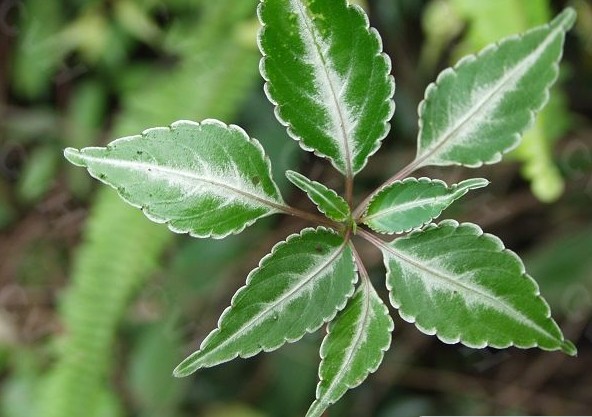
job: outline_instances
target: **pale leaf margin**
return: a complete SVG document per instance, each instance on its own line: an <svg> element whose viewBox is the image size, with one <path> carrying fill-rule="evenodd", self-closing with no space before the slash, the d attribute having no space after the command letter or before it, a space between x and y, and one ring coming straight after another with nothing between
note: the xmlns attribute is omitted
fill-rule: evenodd
<svg viewBox="0 0 592 417"><path fill-rule="evenodd" d="M431 165L438 165L428 162L433 153L427 153L420 157L421 147L420 140L424 125L423 114L427 101L436 91L443 78L457 73L460 66L476 60L481 56L489 52L508 40L517 40L529 33L546 27L550 28L554 24L560 26L563 38L562 43L565 43L565 34L575 22L577 12L572 8L568 7L552 21L548 24L535 27L524 33L508 37L486 47L478 53L464 57L455 66L446 69L439 74L436 80L427 87L422 102L418 105L419 123L419 128L417 144L417 155L410 163L393 176L384 182L380 189L407 177L417 169ZM558 58L553 65L554 77L545 91L542 102L534 109L529 110L530 114L529 122L520 132L516 133L514 144L501 152L497 152L492 159L472 164L458 163L450 163L445 165L460 165L472 168L477 168L485 164L493 164L499 162L504 154L516 148L520 143L523 133L533 126L537 113L549 100L551 85L555 83L559 75L559 66L563 51L562 47ZM366 197L353 212L354 218L358 219L376 192Z"/></svg>
<svg viewBox="0 0 592 417"><path fill-rule="evenodd" d="M266 29L266 25L262 17L262 9L266 0L260 0L257 10L257 14L260 24L257 40L258 47L262 55L259 66L260 73L265 82L264 91L268 100L274 107L274 115L281 125L285 127L289 136L297 142L302 149L323 158L327 158L335 168L347 178L351 179L365 167L369 158L377 152L390 131L391 126L390 121L394 115L396 106L393 97L395 90L395 77L389 73L392 71L392 62L389 55L384 52L382 39L378 31L371 26L366 12L357 4L352 4L345 0L330 0L344 3L348 9L353 9L364 21L364 29L377 41L378 47L375 57L380 56L385 62L387 69L387 81L390 86L390 92L388 100L389 110L382 123L383 127L381 134L375 139L375 144L364 157L364 161L358 167L354 167L355 158L354 153L355 147L349 131L345 129L343 120L341 126L342 137L335 139L341 142L340 148L345 148L341 156L345 160L339 161L331 156L321 152L310 146L305 144L301 136L293 129L292 124L281 115L280 104L271 95L269 91L269 85L271 81L267 75L265 68L266 53L262 45L261 40ZM342 112L339 103L334 103L338 108L340 113ZM301 3L303 0L285 0ZM340 167L340 161L345 166Z"/></svg>
<svg viewBox="0 0 592 417"><path fill-rule="evenodd" d="M270 178L276 189L277 197L276 201L262 199L258 196L252 196L254 200L269 207L268 213L243 223L242 227L224 234L199 234L183 229L176 228L170 224L170 219L163 218L148 212L145 206L131 202L122 192L118 187L113 185L100 175L87 167L81 154L84 149L104 149L101 147L94 147L84 148L80 150L73 148L65 148L64 155L67 160L74 165L86 168L91 176L103 183L116 190L121 199L133 207L140 209L149 220L159 224L166 224L169 229L174 233L183 234L188 233L191 237L222 239L233 234L239 234L247 228L255 223L258 219L275 214L288 212L289 208L285 204L278 188L273 180L270 160L260 143L255 139L250 137L241 127L233 124L228 125L216 119L205 119L199 123L187 120L180 120L173 123L167 127L157 127L146 129L139 135L126 136L115 140L108 144L106 147L122 142L141 140L146 139L148 134L155 131L162 131L167 129L172 132L176 128L180 126L187 126L214 125L238 133L258 151L267 167L267 171ZM243 190L237 190L233 189L234 192L248 198L251 197Z"/></svg>
<svg viewBox="0 0 592 417"><path fill-rule="evenodd" d="M400 181L396 181L389 185L381 188L372 198L368 204L364 214L359 220L378 233L391 234L405 233L424 226L440 216L447 208L470 191L486 187L491 182L482 178L475 178L464 180L458 183L449 186L443 181L436 179L432 179L425 177L415 178L411 176ZM403 206L415 206L422 207L436 201L438 199L450 201L440 209L430 218L420 224L401 230L389 230L384 228L380 228L367 221L370 219L380 217L384 212L393 211L400 211ZM390 188L398 184L406 185L411 183L420 184L434 184L442 187L451 193L440 196L418 199L401 204L396 204L390 209L385 209L381 212L369 214L372 209L372 203L384 193L388 192Z"/></svg>
<svg viewBox="0 0 592 417"><path fill-rule="evenodd" d="M429 161L434 152L429 152L420 157L421 145L419 138L421 137L424 123L423 116L423 111L424 107L431 96L437 93L439 84L443 78L456 74L459 68L498 48L502 43L518 40L535 31L556 26L555 30L562 33L562 45L564 44L566 32L570 29L576 19L576 11L572 8L568 7L549 23L535 27L521 34L512 35L489 45L477 53L468 55L464 57L452 67L444 70L438 75L437 79L426 88L424 99L418 106L419 128L417 146L417 156L411 164L414 170L427 166L434 165L446 166L450 165L465 166L471 168L477 168L485 165L494 164L500 162L505 154L515 149L520 143L524 133L528 131L534 125L538 112L548 103L550 95L550 88L557 80L559 76L559 68L563 53L563 45L557 60L554 63L552 69L555 75L544 91L544 98L538 106L529 110L529 120L522 130L514 134L514 140L512 145L502 150L497 152L489 159L472 164L453 162L455 163L435 164ZM553 32L551 32L545 41L549 39ZM437 145L436 149L440 147L442 145Z"/></svg>
<svg viewBox="0 0 592 417"><path fill-rule="evenodd" d="M424 328L417 323L414 316L408 315L403 313L400 308L401 306L394 302L393 298L389 296L392 306L396 308L401 318L406 321L413 324L423 333L429 335L434 335L442 342L446 344L455 344L460 343L468 347L478 349L489 347L500 349L504 349L512 346L523 349L534 348L538 348L550 351L554 351L559 349L570 356L577 356L577 349L572 342L564 338L562 339L558 349L549 349L542 347L537 343L526 345L519 345L513 342L505 344L497 344L484 341L481 343L473 343L470 341L464 340L462 336L454 338L449 338L441 334L437 329L431 328ZM472 228L477 232L477 236L481 236L493 240L496 244L500 252L504 252L512 257L517 261L520 268L522 277L529 280L534 285L535 291L532 296L539 299L544 305L546 311L545 318L552 319L551 310L547 302L542 296L538 285L534 279L526 272L524 263L516 253L506 248L501 240L497 237L488 233L484 233L480 227L471 223L460 223L454 220L446 219L437 224L433 223L426 225L423 229L415 230L408 236L420 233L424 230L444 225L449 225L453 227L468 226ZM418 267L416 263L409 259L404 255L400 253L386 242L363 229L359 229L359 233L362 237L382 251L386 251L391 255L403 262ZM384 256L384 261L388 276L390 269L386 256ZM386 284L388 291L392 294L394 290L387 280ZM555 325L561 334L561 332L556 323Z"/></svg>
<svg viewBox="0 0 592 417"><path fill-rule="evenodd" d="M353 280L351 283L351 289L344 299L342 303L337 306L331 315L324 317L323 321L316 326L311 327L307 327L301 336L296 338L284 338L274 346L265 348L260 347L256 350L242 353L238 352L230 358L214 363L206 365L195 364L202 350L207 347L209 342L220 330L220 328L226 316L231 310L235 304L237 298L242 292L246 290L255 274L264 267L268 260L272 258L278 248L290 243L293 240L310 233L314 233L320 231L325 231L337 234L335 230L320 226L316 228L307 228L297 233L290 235L283 241L276 243L270 252L259 261L258 266L248 274L245 285L238 290L232 297L230 305L224 311L218 319L217 328L212 331L201 343L199 349L183 360L173 371L173 376L178 377L184 377L193 373L202 368L210 367L233 360L238 357L247 358L254 356L261 352L270 352L275 350L287 343L292 343L298 341L307 333L312 333L316 331L325 324L333 320L338 313L343 310L354 293L358 277L357 263L353 259L353 253L352 256ZM334 255L341 255L345 251L350 249L348 245L349 241L349 236L345 236L338 252Z"/></svg>
<svg viewBox="0 0 592 417"><path fill-rule="evenodd" d="M362 280L356 292L348 302L352 303L359 294L362 298L363 313L358 324L354 329L353 344L348 347L349 351L345 362L341 366L338 377L347 372L347 368L355 359L355 354L359 352L365 340L363 334L372 315L373 303L378 305L388 322L388 327L383 329L387 336L386 343L378 348L378 354L374 360L375 364L369 368L352 383L345 384L345 391L339 395L332 397L333 391L337 390L340 379L336 378L327 389L325 393L321 393L322 382L326 380L323 377L323 365L327 358L327 346L331 339L331 332L339 319L339 315L327 326L327 334L322 342L320 350L321 364L319 368L319 381L316 392L316 398L307 412L306 417L320 417L327 408L334 404L349 390L361 385L369 375L375 372L380 366L383 360L385 352L390 348L392 340L392 332L395 327L387 306L379 297L372 285L365 269L357 252L350 242ZM347 306L338 314L343 314L347 310Z"/></svg>

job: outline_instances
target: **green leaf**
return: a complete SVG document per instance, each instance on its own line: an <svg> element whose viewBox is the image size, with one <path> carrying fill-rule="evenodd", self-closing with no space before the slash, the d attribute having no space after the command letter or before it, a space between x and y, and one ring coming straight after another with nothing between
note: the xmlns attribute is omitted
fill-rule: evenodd
<svg viewBox="0 0 592 417"><path fill-rule="evenodd" d="M139 416L146 417L174 416L184 400L188 385L170 377L170 370L180 359L183 349L182 333L176 318L177 312L164 312L159 321L142 328L129 353L129 366L124 372L126 386L134 404L134 408ZM180 309L179 303L171 303L170 309ZM196 242L203 242L203 240L192 240Z"/></svg>
<svg viewBox="0 0 592 417"><path fill-rule="evenodd" d="M61 324L65 330L56 342L60 347L57 358L43 378L42 386L37 396L39 413L46 417L82 416L97 417L108 406L109 400L117 399L115 387L109 388L107 375L120 364L115 362L115 342L119 327L129 308L132 297L141 288L146 288L149 277L162 267L160 257L174 236L164 228L147 221L139 211L127 205L110 189L104 187L97 193L89 215L82 242L79 246L71 267L69 284L60 297L59 311ZM106 414L115 417L124 413Z"/></svg>
<svg viewBox="0 0 592 417"><path fill-rule="evenodd" d="M420 129L417 154L415 167L431 165L462 165L473 167L500 161L503 154L517 146L524 131L532 125L535 114L547 103L550 87L558 77L558 63L561 58L565 33L574 23L576 16L573 9L568 8L549 24L535 28L520 36L512 36L495 45L486 48L478 54L464 58L454 68L443 71L435 83L427 87L425 100L420 105Z"/></svg>
<svg viewBox="0 0 592 417"><path fill-rule="evenodd" d="M549 0L531 0L527 1L519 0L497 0L493 2L476 2L472 0L451 0L448 6L454 10L467 24L467 30L453 54L459 58L468 53L472 53L503 37L527 30L528 28L548 22L552 16Z"/></svg>
<svg viewBox="0 0 592 417"><path fill-rule="evenodd" d="M401 233L422 226L439 216L448 206L471 190L484 187L490 183L484 179L469 179L449 187L443 181L424 178L417 179L413 178L408 178L402 181L398 181L381 190L370 202L366 212L361 221L377 232L386 233Z"/></svg>
<svg viewBox="0 0 592 417"><path fill-rule="evenodd" d="M522 162L521 175L531 182L531 191L540 201L548 203L556 201L564 191L565 182L554 158L554 145L569 129L572 122L571 114L569 113L566 100L561 91L556 88L552 93L551 100L538 115L535 125L525 134L520 146L510 155L515 157Z"/></svg>
<svg viewBox="0 0 592 417"><path fill-rule="evenodd" d="M592 258L589 253L592 246L592 224L569 227L563 225L553 233L554 238L548 242L544 242L525 257L525 262L529 269L536 278L538 283L545 294L548 302L554 310L558 310L563 315L571 318L586 314L592 310Z"/></svg>
<svg viewBox="0 0 592 417"><path fill-rule="evenodd" d="M41 199L51 187L55 180L58 169L58 163L61 159L55 147L50 145L45 145L36 149L31 153L18 181L17 191L20 201L27 203L34 203Z"/></svg>
<svg viewBox="0 0 592 417"><path fill-rule="evenodd" d="M91 147L79 150L66 148L65 156L73 164L86 167L92 176L117 189L120 195L133 206L140 207L151 220L161 223L166 222L171 230L180 233L190 232L191 236L220 238L232 233L238 233L259 218L281 211L283 201L270 173L270 164L258 142L249 138L243 130L236 126L227 126L217 120L205 120L201 124L185 121L174 122L170 128L155 128L146 130L141 135L118 139L105 148Z"/></svg>
<svg viewBox="0 0 592 417"><path fill-rule="evenodd" d="M339 222L347 220L350 216L350 209L346 201L333 190L318 182L309 179L303 175L294 171L287 171L286 176L289 181L306 193L310 200L316 205L320 212L325 214L329 218Z"/></svg>
<svg viewBox="0 0 592 417"><path fill-rule="evenodd" d="M248 276L246 285L234 295L231 304L220 317L218 329L210 333L198 350L182 362L174 371L175 376L186 376L203 367L210 367L230 360L238 356L245 358L253 356L261 351L273 351L285 343L299 340L305 333L315 331L324 323L333 319L338 311L342 309L354 290L353 285L357 279L352 253L343 237L322 227L317 229L306 229L277 244L273 249Z"/></svg>
<svg viewBox="0 0 592 417"><path fill-rule="evenodd" d="M51 91L52 82L61 65L65 65L64 58L71 49L67 44L61 32L66 19L65 6L62 2L39 0L29 0L16 3L8 3L4 2L2 10L3 22L1 31L9 38L17 35L14 49L10 59L11 65L8 69L12 73L11 86L15 93L29 99L38 99ZM10 16L12 9L19 18L16 26L12 25Z"/></svg>
<svg viewBox="0 0 592 417"><path fill-rule="evenodd" d="M391 126L387 123L394 111L392 96L394 92L394 79L389 75L391 68L390 60L382 51L382 44L378 33L369 26L367 17L360 7L347 4L345 0L263 0L259 9L259 17L264 26L261 31L259 43L263 58L260 66L262 75L266 81L266 92L270 100L276 107L276 116L281 123L288 127L288 134L300 143L303 149L311 151L330 160L336 169L350 178L364 167L369 156L376 152Z"/></svg>
<svg viewBox="0 0 592 417"><path fill-rule="evenodd" d="M525 272L523 263L514 253L506 249L497 237L483 233L478 226L467 223L459 225L456 221L447 220L381 246L387 271L387 285L390 291L390 299L404 320L414 323L425 334L435 334L445 343L462 343L467 346L477 348L488 346L503 348L513 345L520 348L539 347L546 350L561 350L575 356L576 350L572 343L565 340L556 323L551 319L548 304L540 297L538 285Z"/></svg>
<svg viewBox="0 0 592 417"><path fill-rule="evenodd" d="M566 131L571 122L569 110L557 85L551 92L550 100L537 116L534 126L526 132L520 144L511 155L522 162L521 172L523 177L531 182L531 190L538 199L544 202L553 202L561 196L564 188L564 181L553 157L553 145ZM452 4L467 22L469 28L463 40L456 49L455 56L460 52L471 53L504 36L523 31L533 26L542 24L550 19L551 9L549 0L531 0L526 2L521 0L498 0L494 2L477 2L470 0L453 0Z"/></svg>
<svg viewBox="0 0 592 417"><path fill-rule="evenodd" d="M250 21L243 19L246 12L250 18L256 5L256 0L221 0L216 2L205 2L195 12L199 19L191 18L172 22L166 41L168 54L175 56L176 64L171 66L154 65L149 67L145 65L129 68L118 80L122 90L121 98L124 109L116 118L113 130L117 136L127 135L145 126L161 126L178 119L197 120L212 118L223 120L232 120L247 94L258 79L257 64L259 60L259 54L255 46L251 47L241 42L238 30ZM179 94L180 91L191 91L191 94Z"/></svg>
<svg viewBox="0 0 592 417"><path fill-rule="evenodd" d="M307 417L320 417L327 408L339 400L348 389L356 387L364 381L368 375L376 370L382 361L385 351L389 348L391 341L391 333L394 328L394 324L386 307L370 283L366 281L357 291L343 311L329 324L328 333L321 346L321 356L322 360L319 371L321 380L318 385L316 395L317 399L308 410Z"/></svg>

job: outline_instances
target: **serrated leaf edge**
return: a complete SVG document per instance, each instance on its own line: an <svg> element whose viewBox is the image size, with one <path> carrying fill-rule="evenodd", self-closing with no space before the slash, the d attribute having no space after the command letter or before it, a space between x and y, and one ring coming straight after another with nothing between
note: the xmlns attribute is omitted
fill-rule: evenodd
<svg viewBox="0 0 592 417"><path fill-rule="evenodd" d="M365 282L358 287L357 291L365 291L361 288L366 287L364 305L364 309L366 313L363 320L364 324L368 319L372 292L380 302L385 315L389 320L389 326L387 330L389 335L388 341L385 345L380 347L380 356L375 366L367 369L367 374L358 382L354 384L346 384L348 389L353 389L360 385L367 379L369 375L375 372L380 366L384 357L385 352L389 349L392 342L392 332L394 329L394 322L391 317L387 306L380 298L372 286L369 282ZM337 402L341 397L333 401L320 401L320 389L321 385L324 380L321 374L321 365L318 370L319 381L316 390L316 399L310 407L305 417L320 415L318 413L310 414L316 404L324 409L321 413L329 407ZM327 334L321 343L320 352L321 361L324 361L327 355L325 350L327 341L331 333L333 321L327 327ZM359 346L359 342L362 340L361 335L364 325L359 325L355 330L359 333L356 337L356 342L352 345L347 363L351 362L353 354L354 348ZM344 371L345 367L340 369L340 374ZM332 386L329 387L327 391L331 390ZM355 297L355 293L350 299Z"/></svg>
<svg viewBox="0 0 592 417"><path fill-rule="evenodd" d="M471 168L477 168L485 165L494 164L500 162L505 154L513 150L520 144L523 134L533 126L538 112L547 104L550 96L550 87L557 81L559 74L559 66L563 53L563 45L565 41L565 35L575 19L575 12L572 8L568 7L561 13L570 13L572 21L557 27L562 35L562 47L557 60L553 64L552 69L554 73L553 79L548 83L544 92L544 98L538 107L529 110L529 121L523 130L514 134L515 139L513 144L500 152L496 152L490 159L483 161L479 161L473 164L469 164L454 162L444 164L428 163L423 163L430 158L430 153L421 158L416 157L416 168L432 165L434 166L441 165L465 166ZM561 14L547 24L537 26L523 33L509 36L497 42L490 44L477 53L468 55L459 60L455 65L440 72L435 81L429 84L424 93L424 98L418 106L418 128L417 155L419 155L420 149L420 139L423 129L423 113L427 100L435 94L439 87L440 82L445 78L452 76L456 76L460 67L477 59L493 50L498 49L501 45L518 40L534 32L552 28L561 16Z"/></svg>
<svg viewBox="0 0 592 417"><path fill-rule="evenodd" d="M369 209L375 199L390 188L397 184L406 184L411 182L420 183L438 183L454 193L455 189L461 189L461 191L461 195L454 194L450 195L453 199L452 203L472 190L485 187L489 184L488 180L481 178L474 178L465 180L449 186L446 182L438 179L432 179L425 177L416 178L412 177L407 177L407 178L393 182L381 188L378 192L374 194L372 198L368 203L363 215L360 219L361 223L365 221ZM435 216L421 224L404 230L392 231L378 228L373 226L374 225L364 223L371 229L376 232L389 235L407 233L421 228L427 225L440 216L449 206L447 206L438 212ZM472 180L481 180L487 183L482 185L473 187L468 187L463 189L459 185Z"/></svg>
<svg viewBox="0 0 592 417"><path fill-rule="evenodd" d="M444 226L450 226L456 228L461 227L467 227L474 231L476 237L482 237L494 241L498 247L500 253L504 252L511 256L517 261L520 268L522 277L529 280L534 285L535 291L532 295L540 300L543 304L545 308L545 318L550 320L553 325L561 336L560 343L560 348L566 353L572 356L576 354L575 346L569 341L564 338L560 329L555 321L551 318L551 310L545 299L541 296L538 284L531 276L526 273L525 266L516 253L506 248L501 240L492 234L486 233L477 225L468 222L460 223L455 220L447 219L436 224L431 223L422 229L413 231L408 236L419 234L425 231ZM460 335L453 338L448 338L440 334L436 328L429 329L417 324L415 316L405 314L392 297L393 289L387 278L386 285L389 292L389 299L393 307L396 308L401 318L406 321L413 324L423 333L427 335L435 335L442 342L448 344L453 344L460 343L468 347L475 348L483 348L489 346L495 348L501 349L513 346L524 349L537 347L542 349L551 351L556 349L549 349L542 347L536 342L532 344L518 344L514 342L510 342L506 344L501 344L491 343L485 339L482 343L473 343L463 339ZM408 263L405 257L398 253L390 245L386 245L380 249L387 250L394 256ZM391 271L386 257L384 257L384 262L387 272L387 277ZM548 332L543 329L544 334ZM550 337L556 339L555 335Z"/></svg>
<svg viewBox="0 0 592 417"><path fill-rule="evenodd" d="M265 63L267 54L262 46L261 40L266 29L266 25L262 17L262 9L266 0L260 0L257 9L257 15L261 26L258 33L257 40L257 44L262 57L259 64L259 70L260 74L264 80L264 91L268 100L274 107L274 114L279 123L286 128L288 136L297 142L302 149L319 157L328 159L336 170L345 175L353 177L365 167L369 158L377 152L390 130L390 123L395 111L395 103L393 98L395 91L395 79L390 73L392 70L392 62L389 56L383 50L383 44L380 35L376 29L370 26L368 17L363 9L358 4L351 4L344 0L338 0L346 3L346 8L355 10L364 20L364 27L368 32L372 36L376 39L378 46L378 50L374 57L379 56L385 61L389 74L387 77L391 90L388 101L389 105L389 111L383 122L383 127L381 135L376 140L375 147L369 152L364 162L357 171L353 171L353 156L349 150L350 161L343 161L347 172L344 172L339 168L338 163L335 159L307 145L303 142L302 137L295 132L290 122L282 117L279 103L274 100L269 91L269 85L271 81L267 75L265 68ZM345 137L346 141L351 142ZM347 167L349 167L349 173Z"/></svg>
<svg viewBox="0 0 592 417"><path fill-rule="evenodd" d="M286 239L275 244L269 253L260 260L257 267L250 271L246 279L245 285L238 289L231 299L230 305L226 308L218 319L217 326L201 343L199 349L185 359L177 366L173 372L174 377L180 377L187 376L205 366L191 367L189 371L180 370L186 362L191 362L191 358L197 356L208 343L211 338L220 331L221 324L225 317L234 306L236 298L247 288L256 272L265 266L266 262L273 256L278 248L298 238L303 237L308 234L320 232L327 232L338 235L333 229L320 226L316 228L305 228L300 232L289 235ZM238 357L245 358L251 357L261 352L269 352L277 349L287 343L291 343L300 340L307 333L313 333L326 323L334 319L337 314L345 307L355 290L355 285L358 279L358 275L357 268L352 256L352 267L354 271L350 292L346 296L342 304L338 305L332 315L326 317L322 323L315 327L307 327L303 335L297 338L285 338L276 346L265 348L260 347L255 351L242 354L237 353L233 356L224 362L232 360ZM345 238L342 244L336 253L335 258L339 257L348 246L348 242ZM215 366L215 364L206 367Z"/></svg>
<svg viewBox="0 0 592 417"><path fill-rule="evenodd" d="M202 234L197 233L184 229L177 228L171 225L171 219L167 219L154 215L147 210L147 207L130 202L122 193L123 187L118 187L111 184L89 169L87 165L76 159L74 155L79 155L81 150L73 148L66 148L64 151L65 158L74 165L86 168L91 176L101 182L116 190L118 194L127 204L140 209L148 219L158 224L166 224L169 230L178 234L187 234L193 237L200 238L205 238L222 239L230 235L241 233L246 228L255 223L258 219L282 212L283 212L283 199L275 181L273 180L270 161L259 141L251 137L239 126L232 124L228 125L216 119L204 119L203 121L197 122L186 120L181 120L174 122L169 127L155 127L144 130L140 135L136 135L128 136L116 139L108 144L104 147L88 147L83 149L108 149L114 144L125 142L145 139L150 132L165 130L173 131L180 126L190 126L197 127L203 125L213 125L222 127L228 130L237 132L257 149L266 164L268 173L275 188L278 198L277 202L257 200L265 203L271 208L270 212L256 218L248 221L240 228L224 234L218 234L214 233Z"/></svg>

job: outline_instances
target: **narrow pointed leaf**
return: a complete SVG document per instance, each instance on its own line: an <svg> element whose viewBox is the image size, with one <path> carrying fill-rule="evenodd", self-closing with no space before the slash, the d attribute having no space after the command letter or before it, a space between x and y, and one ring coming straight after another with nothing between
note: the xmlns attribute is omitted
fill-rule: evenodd
<svg viewBox="0 0 592 417"><path fill-rule="evenodd" d="M387 308L369 283L365 283L358 289L356 293L349 301L345 309L329 324L328 333L321 346L321 356L322 360L319 371L320 381L317 388L317 399L313 403L307 413L306 417L320 417L327 408L339 400L348 389L358 386L366 379L368 375L376 370L382 361L385 351L389 348L391 341L391 335L394 325Z"/></svg>
<svg viewBox="0 0 592 417"><path fill-rule="evenodd" d="M271 177L269 162L258 142L249 138L241 128L212 120L206 120L200 124L187 121L176 122L169 128L155 128L146 130L140 135L115 140L106 147L91 147L80 150L69 148L65 150L65 157L75 165L86 167L92 176L117 189L122 198L132 205L141 208L151 220L161 223L166 222L171 230L181 233L189 232L192 236L220 238L232 233L237 233L260 218L280 211L284 205L278 189Z"/></svg>
<svg viewBox="0 0 592 417"><path fill-rule="evenodd" d="M245 358L253 356L261 351L273 351L285 343L299 340L305 333L315 331L324 323L333 319L338 311L342 309L354 290L353 286L357 278L351 250L341 236L330 230L319 228L305 230L276 245L270 254L263 258L258 267L250 273L246 284L234 296L230 305L221 316L218 327L204 340L199 349L182 362L174 371L176 376L186 376L203 367L210 367L230 360L238 356Z"/></svg>
<svg viewBox="0 0 592 417"><path fill-rule="evenodd" d="M299 141L302 147L328 159L344 175L351 177L362 169L370 156L378 149L389 128L388 122L394 111L392 97L394 90L394 81L390 74L391 66L389 58L382 52L382 44L378 33L369 27L367 16L360 7L347 4L345 0L263 0L259 9L259 17L264 26L260 34L259 45L264 56L261 63L261 72L266 81L266 91L270 100L276 107L276 116L281 123L287 126L290 136Z"/></svg>
<svg viewBox="0 0 592 417"><path fill-rule="evenodd" d="M575 20L575 11L568 8L549 24L535 28L522 35L509 37L499 43L488 47L476 55L464 58L454 68L443 71L435 82L426 89L426 97L420 106L420 128L416 166L437 165L462 165L473 167L500 161L503 154L517 146L524 131L532 125L536 114L547 102L550 88L558 77L558 64L562 54L565 32L571 28Z"/></svg>
<svg viewBox="0 0 592 417"><path fill-rule="evenodd" d="M398 181L381 190L371 201L363 218L362 222L378 232L385 233L401 233L424 225L439 216L448 206L471 190L485 187L490 182L480 178L466 180L448 187L443 181L424 178L417 179L413 178L408 178L402 181Z"/></svg>
<svg viewBox="0 0 592 417"><path fill-rule="evenodd" d="M286 176L292 183L306 193L309 199L316 205L320 212L324 213L329 218L339 222L344 221L350 217L350 209L346 201L333 190L318 182L311 180L299 173L292 171L287 171Z"/></svg>
<svg viewBox="0 0 592 417"><path fill-rule="evenodd" d="M383 246L382 250L387 271L387 285L390 291L390 301L404 320L414 323L425 334L435 334L445 343L462 343L470 347L481 348L487 346L503 348L513 345L522 348L539 347L546 350L561 350L573 356L577 351L572 343L565 340L556 323L551 319L549 306L541 297L536 282L526 274L521 260L512 252L504 248L502 242L494 236L485 233L476 225L446 220L437 225L432 225Z"/></svg>

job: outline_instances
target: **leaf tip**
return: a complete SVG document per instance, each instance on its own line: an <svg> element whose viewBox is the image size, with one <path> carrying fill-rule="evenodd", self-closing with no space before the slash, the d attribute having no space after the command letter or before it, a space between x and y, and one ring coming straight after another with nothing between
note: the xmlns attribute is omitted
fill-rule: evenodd
<svg viewBox="0 0 592 417"><path fill-rule="evenodd" d="M178 367L173 370L173 376L176 378L181 378L186 377L192 374L193 372L194 371L189 371L183 368Z"/></svg>
<svg viewBox="0 0 592 417"><path fill-rule="evenodd" d="M490 183L490 181L486 179L482 178L471 178L473 179L468 179L460 182L457 185L458 188L464 188L472 190L487 187Z"/></svg>
<svg viewBox="0 0 592 417"><path fill-rule="evenodd" d="M558 26L562 28L566 31L569 31L573 26L576 20L577 16L575 9L571 7L567 7L555 18L551 24L553 26Z"/></svg>
<svg viewBox="0 0 592 417"><path fill-rule="evenodd" d="M575 345L570 341L568 340L564 340L561 345L561 350L568 355L573 357L577 356L577 349Z"/></svg>
<svg viewBox="0 0 592 417"><path fill-rule="evenodd" d="M66 159L71 163L77 166L85 166L84 159L80 151L81 150L75 149L77 148L67 147L69 148L65 148L63 154Z"/></svg>
<svg viewBox="0 0 592 417"><path fill-rule="evenodd" d="M173 377L180 378L188 376L197 371L200 367L196 360L194 359L195 353L194 353L181 362L173 371Z"/></svg>
<svg viewBox="0 0 592 417"><path fill-rule="evenodd" d="M292 170L286 170L285 173L286 178L292 182L293 182L292 180L293 178L297 178L302 175L297 172Z"/></svg>
<svg viewBox="0 0 592 417"><path fill-rule="evenodd" d="M317 398L311 405L305 417L320 417L323 415L324 411L326 411L330 404L326 404L326 403L318 399Z"/></svg>

